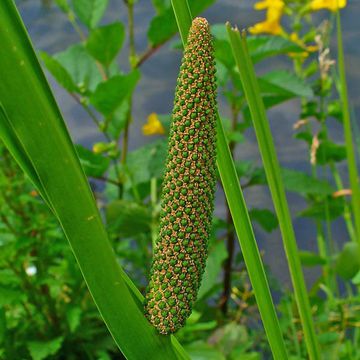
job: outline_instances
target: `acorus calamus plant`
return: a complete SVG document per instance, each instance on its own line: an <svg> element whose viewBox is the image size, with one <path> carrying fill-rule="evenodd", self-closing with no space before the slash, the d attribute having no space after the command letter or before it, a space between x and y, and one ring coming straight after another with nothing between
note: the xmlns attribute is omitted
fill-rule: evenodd
<svg viewBox="0 0 360 360"><path fill-rule="evenodd" d="M216 86L212 39L208 22L203 18L195 18L192 23L177 82L168 149L168 154L162 192L162 207L160 217L159 236L155 246L152 266L150 272L150 280L145 299L145 315L161 334L173 333L183 326L192 309L200 285L206 262L212 217L216 179Z"/></svg>

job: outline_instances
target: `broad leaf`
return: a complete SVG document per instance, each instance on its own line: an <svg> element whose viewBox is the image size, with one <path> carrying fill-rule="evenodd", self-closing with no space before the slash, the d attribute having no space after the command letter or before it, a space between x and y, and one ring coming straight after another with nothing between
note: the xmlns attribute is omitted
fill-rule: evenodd
<svg viewBox="0 0 360 360"><path fill-rule="evenodd" d="M87 176L94 177L101 177L105 172L107 170L110 163L110 159L99 154L96 154L93 152L80 145L77 145L76 148L81 164Z"/></svg>
<svg viewBox="0 0 360 360"><path fill-rule="evenodd" d="M201 341L197 341L186 346L185 348L186 350L189 354L192 360L225 360L225 356L222 354L220 350L218 350L207 343Z"/></svg>
<svg viewBox="0 0 360 360"><path fill-rule="evenodd" d="M305 266L310 267L314 266L325 265L327 262L327 260L319 255L315 253L308 251L299 251L300 260L302 265Z"/></svg>
<svg viewBox="0 0 360 360"><path fill-rule="evenodd" d="M344 245L344 246L337 258L335 268L336 272L343 278L347 280L352 279L360 270L360 248L358 244L359 243L349 242Z"/></svg>
<svg viewBox="0 0 360 360"><path fill-rule="evenodd" d="M353 277L351 281L352 281L353 284L358 286L359 284L360 286L360 269Z"/></svg>
<svg viewBox="0 0 360 360"><path fill-rule="evenodd" d="M9 286L5 286L1 285L0 288L0 307L4 307L3 306L12 304L13 302L17 302L25 297L25 295L21 289L20 287Z"/></svg>
<svg viewBox="0 0 360 360"><path fill-rule="evenodd" d="M346 150L344 145L339 145L327 140L321 142L316 152L316 160L317 164L321 165L325 165L329 163L330 162L338 162L342 161L346 159Z"/></svg>
<svg viewBox="0 0 360 360"><path fill-rule="evenodd" d="M262 98L265 108L268 109L285 102L295 97L294 96L293 94L286 93L288 94L282 93L284 94L272 94L270 95L266 94L262 95ZM249 108L247 104L246 105L243 111L244 117L245 119L251 123L251 117Z"/></svg>
<svg viewBox="0 0 360 360"><path fill-rule="evenodd" d="M112 115L115 111L132 92L136 85L140 77L140 72L137 70L133 70L130 74L126 75L117 75L104 82L100 83L97 87L95 91L90 98L90 102L94 105L96 109L106 116Z"/></svg>
<svg viewBox="0 0 360 360"><path fill-rule="evenodd" d="M262 357L261 353L255 352L246 353L244 352L245 350L241 348L235 348L230 355L230 356L229 360L239 360L237 359L246 360L260 360L263 358ZM290 357L289 360L301 360L299 359L295 359Z"/></svg>
<svg viewBox="0 0 360 360"><path fill-rule="evenodd" d="M217 349L221 350L222 354L228 355L240 345L248 341L248 337L247 328L243 325L234 321L228 323L221 327L217 328L210 339L211 340L216 341Z"/></svg>
<svg viewBox="0 0 360 360"><path fill-rule="evenodd" d="M227 40L225 40L219 39L215 37L214 44L215 56L216 60L220 61L228 70L232 70L234 68L235 64L233 57L229 56L230 51L231 53L231 49L230 45Z"/></svg>
<svg viewBox="0 0 360 360"><path fill-rule="evenodd" d="M103 16L108 4L108 0L72 0L73 7L76 14L79 18L86 26L90 28L94 28Z"/></svg>
<svg viewBox="0 0 360 360"><path fill-rule="evenodd" d="M113 231L119 236L124 237L136 236L142 233L150 233L151 229L151 222L152 220L151 215L146 207L131 201L121 200L117 200L112 202L107 206L106 211L106 220L109 228Z"/></svg>
<svg viewBox="0 0 360 360"><path fill-rule="evenodd" d="M241 178L246 178L246 182L245 182L247 186L259 185L263 185L267 183L266 176L263 168L256 167L252 162L244 161L239 161L235 163L235 167L238 175Z"/></svg>
<svg viewBox="0 0 360 360"><path fill-rule="evenodd" d="M55 355L60 348L63 340L63 337L59 337L49 341L41 341L43 342L35 341L31 341L27 343L28 348L30 353L33 360L42 360L47 358L52 355Z"/></svg>
<svg viewBox="0 0 360 360"><path fill-rule="evenodd" d="M132 152L128 155L127 168L128 173L132 177L134 184L139 184L147 182L154 177L158 178L163 175L164 167L166 156L167 146L165 142L161 140L159 140L152 143L146 145Z"/></svg>
<svg viewBox="0 0 360 360"><path fill-rule="evenodd" d="M290 95L302 97L313 97L313 92L311 88L305 81L301 79L293 73L288 71L282 70L278 70L269 72L259 78L259 83L260 89L262 93L284 95Z"/></svg>
<svg viewBox="0 0 360 360"><path fill-rule="evenodd" d="M246 39L251 58L254 63L258 62L272 56L274 56L291 52L296 53L300 53L304 51L300 46L284 38L279 36L274 36L263 35L259 36L250 36ZM223 24L216 24L211 27L212 33L215 37L217 41L226 42L229 46L229 50L231 50L227 35L226 26ZM235 62L229 55L227 61ZM225 59L224 56L220 58ZM223 54L226 55L225 51ZM225 46L224 44L221 46Z"/></svg>
<svg viewBox="0 0 360 360"><path fill-rule="evenodd" d="M283 178L285 187L286 190L298 193L304 196L312 195L316 195L324 197L333 193L334 191L333 187L325 180L320 180L308 175L303 172L295 170L282 168L282 174Z"/></svg>
<svg viewBox="0 0 360 360"><path fill-rule="evenodd" d="M111 135L113 139L118 139L121 132L125 127L127 120L128 113L129 109L129 103L130 102L124 101L114 112L112 117L107 126L107 132Z"/></svg>
<svg viewBox="0 0 360 360"><path fill-rule="evenodd" d="M55 55L54 54L54 59L64 67L70 76L73 82L81 92L91 91L95 90L96 86L102 81L102 77L94 59L89 55L85 48L82 44L78 44L70 47L64 51Z"/></svg>
<svg viewBox="0 0 360 360"><path fill-rule="evenodd" d="M227 251L224 242L217 242L210 248L205 270L202 282L199 291L198 296L198 300L205 296L219 281L219 275L222 269L222 264L227 257Z"/></svg>
<svg viewBox="0 0 360 360"><path fill-rule="evenodd" d="M73 306L69 308L66 313L66 320L67 320L70 331L70 332L74 332L78 327L80 325L82 310L80 307L75 307Z"/></svg>
<svg viewBox="0 0 360 360"><path fill-rule="evenodd" d="M76 90L77 88L73 81L73 80L67 70L62 66L60 62L46 53L44 52L40 52L41 59L42 59L47 69L57 81L60 85L64 87L67 91L72 92Z"/></svg>
<svg viewBox="0 0 360 360"><path fill-rule="evenodd" d="M320 202L317 202L311 205L306 209L300 212L297 216L303 217L307 217L316 219L321 220L326 220L327 212L331 220L335 219L343 214L344 208L344 199L340 198L336 198L328 197L326 204L324 199Z"/></svg>
<svg viewBox="0 0 360 360"><path fill-rule="evenodd" d="M265 231L270 232L277 228L278 226L278 222L277 218L273 212L267 209L253 209L249 211L249 215L252 221L256 221Z"/></svg>
<svg viewBox="0 0 360 360"><path fill-rule="evenodd" d="M115 22L115 23L100 27L95 29L91 31L86 44L86 48L91 55L101 63L107 68L114 59L118 53L122 46L125 36L125 29L123 24L119 22Z"/></svg>
<svg viewBox="0 0 360 360"><path fill-rule="evenodd" d="M252 36L247 38L247 43L250 54L254 63L258 62L269 57L281 54L285 54L291 52L295 52L300 53L304 51L300 46L282 37L278 36L269 36L264 35L260 36Z"/></svg>
<svg viewBox="0 0 360 360"><path fill-rule="evenodd" d="M169 8L171 4L171 0L152 0L152 3L158 15L162 13L167 9Z"/></svg>

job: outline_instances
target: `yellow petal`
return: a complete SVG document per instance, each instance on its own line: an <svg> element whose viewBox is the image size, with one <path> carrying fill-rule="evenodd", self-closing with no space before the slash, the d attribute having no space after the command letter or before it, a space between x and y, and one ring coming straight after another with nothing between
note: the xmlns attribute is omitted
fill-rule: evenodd
<svg viewBox="0 0 360 360"><path fill-rule="evenodd" d="M298 34L296 32L292 32L290 35L290 40L298 44L299 40Z"/></svg>
<svg viewBox="0 0 360 360"><path fill-rule="evenodd" d="M278 21L269 21L267 20L256 24L252 27L249 28L249 32L253 34L258 34L265 33L269 34L276 35L280 34L282 32L282 28L279 23Z"/></svg>
<svg viewBox="0 0 360 360"><path fill-rule="evenodd" d="M309 55L308 52L313 52L318 50L318 46L316 45L311 45L307 46L303 40L299 38L298 34L294 32L292 33L291 33L289 37L291 41L292 41L304 49L307 52L299 53L289 53L288 55L291 57L302 57L304 58L308 56Z"/></svg>
<svg viewBox="0 0 360 360"><path fill-rule="evenodd" d="M262 0L264 1L259 2L254 5L254 8L257 10L262 10L270 8L277 8L282 10L285 5L283 0Z"/></svg>
<svg viewBox="0 0 360 360"><path fill-rule="evenodd" d="M346 5L346 0L312 0L311 4L310 5L311 9L314 10L327 9L331 11L335 11L339 9L344 8Z"/></svg>
<svg viewBox="0 0 360 360"><path fill-rule="evenodd" d="M161 135L165 134L165 130L160 121L156 113L152 113L148 116L147 123L143 125L142 130L143 134L147 136L152 135L160 134Z"/></svg>
<svg viewBox="0 0 360 360"><path fill-rule="evenodd" d="M269 8L267 11L266 16L266 20L270 22L279 22L281 18L282 14L282 10L277 8Z"/></svg>
<svg viewBox="0 0 360 360"><path fill-rule="evenodd" d="M316 45L308 45L310 46L306 46L306 50L309 52L314 52L319 50L319 47Z"/></svg>

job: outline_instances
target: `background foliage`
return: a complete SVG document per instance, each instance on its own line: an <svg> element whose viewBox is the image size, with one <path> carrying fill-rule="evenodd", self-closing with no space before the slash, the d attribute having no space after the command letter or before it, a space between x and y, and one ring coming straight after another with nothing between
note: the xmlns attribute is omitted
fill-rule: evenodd
<svg viewBox="0 0 360 360"><path fill-rule="evenodd" d="M344 144L333 140L328 130L329 121L343 122L343 108L340 98L341 86L333 60L336 55L329 49L331 36L335 27L335 18L332 12L323 12L323 23L316 16L316 1L280 1L275 14L272 6L265 6L266 20L252 27L247 41L251 57L255 64L266 62L271 57L286 59L289 70L277 69L262 74L257 78L266 109L297 99L300 120L294 123L294 141L304 141L308 148L309 172L283 168L282 174L286 190L302 197L306 206L297 213L298 217L311 219L316 229L317 252L299 251L303 267L317 267L317 277L308 292L324 359L359 359L359 299L357 288L360 281L360 267L358 238L352 218L351 191L344 186L347 182L346 172L340 171L346 163L346 149ZM156 135L154 141L129 151L129 135L136 103L134 93L140 84L143 64L177 33L177 26L169 0L152 0L156 14L147 29L148 48L141 54L136 48L134 9L139 4L132 0L124 1L124 8L128 13L128 22L103 23L102 19L109 1L57 0L51 6L58 6L78 34L78 42L55 54L39 52L43 65L51 75L85 111L104 139L86 148L78 143L76 149L86 174L90 180L117 258L141 291L145 289L152 253L152 246L156 240L159 211L159 197L170 118L169 114L150 114L142 132L148 136ZM0 203L0 359L114 359L120 356L115 344L104 325L88 291L69 247L54 217L27 179L18 168L5 148L1 144ZM235 233L229 212L214 219L208 264L195 309L185 328L178 333L178 338L193 359L262 359L271 356L241 252L235 250ZM228 118L220 113L235 160L236 169L243 188L267 186L264 170L256 161L243 161L236 159L237 150L245 146L247 130L252 127L249 110L233 57L225 26L215 23L212 27L216 51L219 93L226 102ZM281 326L292 359L306 359L306 351L294 297L290 289L284 287L268 272L271 287L277 295ZM270 208L251 208L250 218L268 233L278 228L277 218ZM331 225L340 219L346 225L347 233L345 244L338 242ZM213 4L215 0L189 1L194 16ZM128 71L119 68L118 56L128 56ZM174 51L179 47L175 40Z"/></svg>

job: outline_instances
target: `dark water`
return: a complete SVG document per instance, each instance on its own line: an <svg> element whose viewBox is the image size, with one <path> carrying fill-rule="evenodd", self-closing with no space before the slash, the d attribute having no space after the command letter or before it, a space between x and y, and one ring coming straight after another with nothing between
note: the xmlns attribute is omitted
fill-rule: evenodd
<svg viewBox="0 0 360 360"><path fill-rule="evenodd" d="M172 50L168 43L142 66L142 78L134 96L134 121L131 127L130 150L155 139L142 136L141 128L150 112L168 113L172 110L173 94L181 55L179 51ZM19 9L36 49L53 53L64 50L68 46L80 40L64 15L51 5L51 1L29 0L17 0ZM293 124L298 120L299 104L296 100L277 107L268 112L280 162L285 167L309 171L307 149L304 143L293 139ZM342 11L346 59L350 98L355 112L359 113L360 101L360 49L359 45L360 31L359 21L360 13L360 0L348 1L348 7ZM71 97L49 77L51 85L69 128L74 141L89 146L101 138L85 112L76 105ZM213 24L229 21L233 24L237 24L241 29L263 19L264 14L253 10L254 0L218 0L216 4L203 14ZM264 252L265 261L270 267L274 276L282 283L290 285L288 272L280 234L278 230L268 234L255 225L256 236L260 247ZM147 44L146 31L154 13L150 0L139 0L135 7L136 45L138 53L145 51ZM300 249L317 251L315 225L308 219L294 219L294 225ZM253 187L244 191L248 207L273 208L269 193L265 187ZM261 164L253 130L246 133L246 143L239 146L236 155L237 159L252 159ZM126 9L122 0L110 0L110 6L103 22L106 23L117 20L128 22ZM333 224L333 237L339 245L348 239L343 221L339 220ZM288 198L293 215L306 207L305 201L295 194L289 193ZM286 66L285 60L268 61L257 69L259 73L272 69L280 69ZM342 142L342 128L334 121L330 125L330 132L334 139ZM217 215L225 216L224 194L219 191L217 195ZM304 269L309 284L314 280L317 273L316 269ZM127 55L125 50L118 61L122 69L128 70ZM229 117L229 111L224 100L220 97L220 111L223 116ZM346 169L343 165L340 170L346 174Z"/></svg>

